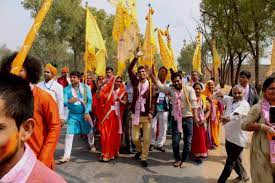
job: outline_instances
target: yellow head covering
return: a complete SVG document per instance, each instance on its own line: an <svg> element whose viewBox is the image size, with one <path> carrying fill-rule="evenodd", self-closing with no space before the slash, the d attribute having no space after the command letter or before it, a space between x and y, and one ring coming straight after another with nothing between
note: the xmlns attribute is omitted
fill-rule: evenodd
<svg viewBox="0 0 275 183"><path fill-rule="evenodd" d="M205 85L205 90L201 93L208 97L212 96L212 94L209 87L208 86L209 83L213 83L215 86L215 82L212 80L208 80Z"/></svg>

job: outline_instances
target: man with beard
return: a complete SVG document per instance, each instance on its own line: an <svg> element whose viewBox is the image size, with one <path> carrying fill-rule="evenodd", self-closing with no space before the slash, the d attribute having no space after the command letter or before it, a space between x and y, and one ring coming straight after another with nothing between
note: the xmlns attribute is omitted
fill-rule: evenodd
<svg viewBox="0 0 275 183"><path fill-rule="evenodd" d="M57 78L57 82L63 86L63 88L64 88L70 84L70 80L68 76L69 70L69 68L68 67L64 67L63 69L62 67L61 73L61 77Z"/></svg>
<svg viewBox="0 0 275 183"><path fill-rule="evenodd" d="M48 168L37 159L36 156L26 142L32 135L35 122L33 118L34 104L33 95L29 83L21 78L11 74L0 72L0 148L0 182L6 183L11 182L17 183L22 182L30 183L31 182L39 182L43 183L50 182L57 182L64 183L64 179Z"/></svg>
<svg viewBox="0 0 275 183"><path fill-rule="evenodd" d="M169 111L169 100L168 96L164 93L158 90L156 90L156 95L154 96L156 100L156 112L154 118L152 119L151 136L151 142L150 149L148 150L152 151L152 148L155 147L155 149L163 152L167 151L163 147L166 140L166 135L168 119ZM161 67L158 73L158 77L161 83L167 86L169 86L167 82L166 83L166 79L168 72L167 68L163 67ZM158 132L159 130L158 137L157 134L157 127L159 127Z"/></svg>
<svg viewBox="0 0 275 183"><path fill-rule="evenodd" d="M57 81L55 77L57 76L57 69L53 66L51 64L47 64L45 67L44 72L44 77L45 81L39 82L37 85L37 86L50 94L52 94L51 95L57 103L59 111L60 120L62 125L65 123L65 119L66 119L64 111L64 106L63 91L63 87Z"/></svg>
<svg viewBox="0 0 275 183"><path fill-rule="evenodd" d="M193 131L193 123L197 123L199 121L197 111L197 107L196 96L193 88L188 86L184 86L182 83L182 75L178 72L172 73L171 78L173 87L168 87L164 84L157 80L153 74L154 67L151 71L147 66L148 73L149 72L153 82L154 82L159 90L167 94L170 98L173 106L172 113L173 117L172 126L172 144L175 161L174 166L183 168L189 156L191 148ZM184 145L183 150L182 157L180 157L180 151L179 146L182 134L183 132Z"/></svg>

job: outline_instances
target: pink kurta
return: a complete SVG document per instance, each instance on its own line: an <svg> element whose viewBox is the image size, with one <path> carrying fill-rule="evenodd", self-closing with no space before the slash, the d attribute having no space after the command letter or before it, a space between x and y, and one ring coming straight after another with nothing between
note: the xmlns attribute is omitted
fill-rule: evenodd
<svg viewBox="0 0 275 183"><path fill-rule="evenodd" d="M54 183L66 183L66 181L60 176L52 170L47 167L37 159L35 154L27 144L25 144L25 151L23 155L16 165L10 169L8 173L3 176L0 180L0 182L6 183L10 182L15 183L20 183L24 182L29 183L49 183L47 182Z"/></svg>

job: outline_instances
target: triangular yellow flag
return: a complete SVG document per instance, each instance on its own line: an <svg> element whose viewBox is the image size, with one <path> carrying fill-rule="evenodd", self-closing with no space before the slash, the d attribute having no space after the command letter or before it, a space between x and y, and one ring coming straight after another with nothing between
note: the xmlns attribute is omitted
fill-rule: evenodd
<svg viewBox="0 0 275 183"><path fill-rule="evenodd" d="M146 17L147 22L145 36L144 42L142 50L143 50L143 54L144 54L139 64L141 65L145 65L146 64L150 66L153 64L154 58L156 51L156 43L154 35L154 30L153 25L152 16L154 13L154 11L150 6L149 11Z"/></svg>
<svg viewBox="0 0 275 183"><path fill-rule="evenodd" d="M24 43L13 62L12 65L11 73L18 75L21 69L26 57L29 52L41 26L46 15L50 8L52 4L53 0L45 0L38 13L30 30L26 38L25 39Z"/></svg>
<svg viewBox="0 0 275 183"><path fill-rule="evenodd" d="M213 72L214 76L216 76L218 69L221 65L221 61L220 57L216 48L216 44L215 39L212 39L211 42L212 49L213 55Z"/></svg>
<svg viewBox="0 0 275 183"><path fill-rule="evenodd" d="M174 54L174 52L171 45L171 39L169 31L169 24L167 27L167 31L166 29L167 33L167 36L166 34L167 38L167 44L168 48L170 51L171 56L173 61L173 67L172 67L174 71L177 71L178 70L178 66L175 59Z"/></svg>
<svg viewBox="0 0 275 183"><path fill-rule="evenodd" d="M202 74L201 69L201 48L202 40L202 36L201 32L198 32L196 39L196 46L195 51L193 57L192 64L193 66L193 70L197 71L200 74Z"/></svg>
<svg viewBox="0 0 275 183"><path fill-rule="evenodd" d="M167 43L166 45L163 39L163 36L167 36L168 37L168 32L167 31L163 31L159 29L157 29L158 34L158 38L160 51L161 58L164 68L165 66L168 70L172 68L175 72L177 69L177 67L175 63L174 58L172 51L172 49L168 47L169 41L171 41L167 37Z"/></svg>
<svg viewBox="0 0 275 183"><path fill-rule="evenodd" d="M86 13L86 26L85 47L85 51L84 55L85 65L85 69L84 74L87 74L88 71L94 71L98 74L101 73L99 74L105 75L106 64L106 60L105 60L107 53L105 45L105 41L103 39L102 35L95 19L91 13L88 7L87 6ZM98 62L97 58L100 58ZM97 55L97 52L101 52L99 53ZM102 55L105 54L104 56Z"/></svg>

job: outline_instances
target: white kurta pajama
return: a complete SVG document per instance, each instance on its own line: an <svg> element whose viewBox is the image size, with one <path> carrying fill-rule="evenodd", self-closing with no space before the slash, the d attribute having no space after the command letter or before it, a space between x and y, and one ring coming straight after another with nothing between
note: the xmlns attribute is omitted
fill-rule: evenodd
<svg viewBox="0 0 275 183"><path fill-rule="evenodd" d="M166 110L165 107L165 102L166 104L167 105L169 105L168 97L163 92L159 91L158 92L158 96L156 104L156 108L157 112L155 117L152 119L151 128L151 145L154 145L158 147L162 147L164 144L166 140L166 135L168 119L169 111L168 112L167 107L166 105ZM159 127L159 130L158 137L156 137L157 135L157 127ZM159 121L159 125L157 125L158 123Z"/></svg>

